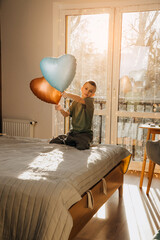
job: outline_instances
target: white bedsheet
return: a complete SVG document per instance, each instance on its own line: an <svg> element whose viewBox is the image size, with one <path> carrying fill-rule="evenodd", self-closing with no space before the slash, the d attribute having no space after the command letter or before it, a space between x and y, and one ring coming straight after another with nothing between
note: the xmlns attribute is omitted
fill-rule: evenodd
<svg viewBox="0 0 160 240"><path fill-rule="evenodd" d="M81 152L75 148L66 145L48 144L48 140L32 139L28 139L9 137L4 136L0 138L0 239L11 240L19 239L26 240L49 240L53 239L58 240L68 239L73 223L68 210L72 205L81 199L81 195L89 189L124 158L130 154L127 150L115 145L100 145Z"/></svg>

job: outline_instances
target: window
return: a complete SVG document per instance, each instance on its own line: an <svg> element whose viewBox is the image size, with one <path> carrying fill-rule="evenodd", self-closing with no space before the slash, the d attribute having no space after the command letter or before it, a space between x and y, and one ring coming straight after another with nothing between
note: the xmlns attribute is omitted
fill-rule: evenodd
<svg viewBox="0 0 160 240"><path fill-rule="evenodd" d="M68 90L78 94L80 94L81 85L88 79L94 79L97 83L97 90L95 98L95 113L93 125L95 143L109 143L122 145L131 151L133 156L134 161L143 161L143 152L146 136L146 131L139 128L139 124L149 122L160 123L160 114L157 110L160 103L160 24L160 4L158 9L154 4L151 6L141 6L137 7L92 9L68 10L61 10L62 19L61 24L61 31L67 33L60 37L62 49L65 49L65 53L73 54L77 60L77 66L76 75ZM69 125L69 119L61 128Z"/></svg>

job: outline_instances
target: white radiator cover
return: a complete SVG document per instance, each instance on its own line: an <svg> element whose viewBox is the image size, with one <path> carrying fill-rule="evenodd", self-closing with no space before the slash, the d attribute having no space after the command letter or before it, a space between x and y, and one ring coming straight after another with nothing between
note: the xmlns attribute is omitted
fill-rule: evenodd
<svg viewBox="0 0 160 240"><path fill-rule="evenodd" d="M16 136L25 137L29 137L33 138L34 136L34 129L37 122L35 121L30 120L14 119L3 118L2 121L2 128L3 134L7 134L9 136Z"/></svg>

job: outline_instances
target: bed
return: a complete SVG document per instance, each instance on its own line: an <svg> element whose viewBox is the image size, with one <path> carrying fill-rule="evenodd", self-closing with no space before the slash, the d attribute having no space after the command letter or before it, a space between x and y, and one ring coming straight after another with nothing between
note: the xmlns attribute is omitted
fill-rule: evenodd
<svg viewBox="0 0 160 240"><path fill-rule="evenodd" d="M48 140L14 137L0 136L0 240L15 240L20 239L25 240L62 240L73 239L76 235L91 218L107 199L119 188L119 195L122 196L123 176L127 170L130 161L131 155L129 151L117 145L103 145L92 146L89 150L80 151L75 148L65 145L49 144Z"/></svg>

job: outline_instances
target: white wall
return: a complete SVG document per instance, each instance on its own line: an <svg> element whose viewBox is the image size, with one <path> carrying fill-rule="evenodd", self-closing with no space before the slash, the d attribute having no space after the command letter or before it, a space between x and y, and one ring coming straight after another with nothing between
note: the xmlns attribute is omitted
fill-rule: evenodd
<svg viewBox="0 0 160 240"><path fill-rule="evenodd" d="M35 97L31 91L29 85L32 79L42 76L40 69L40 61L45 57L53 55L53 37L52 0L28 0L30 1L22 0L2 0L1 8L2 8L1 20L2 26L1 32L2 40L2 117L25 119L29 119L36 120L38 123L36 127L35 136L41 138L48 138L52 136L52 105L44 102Z"/></svg>

